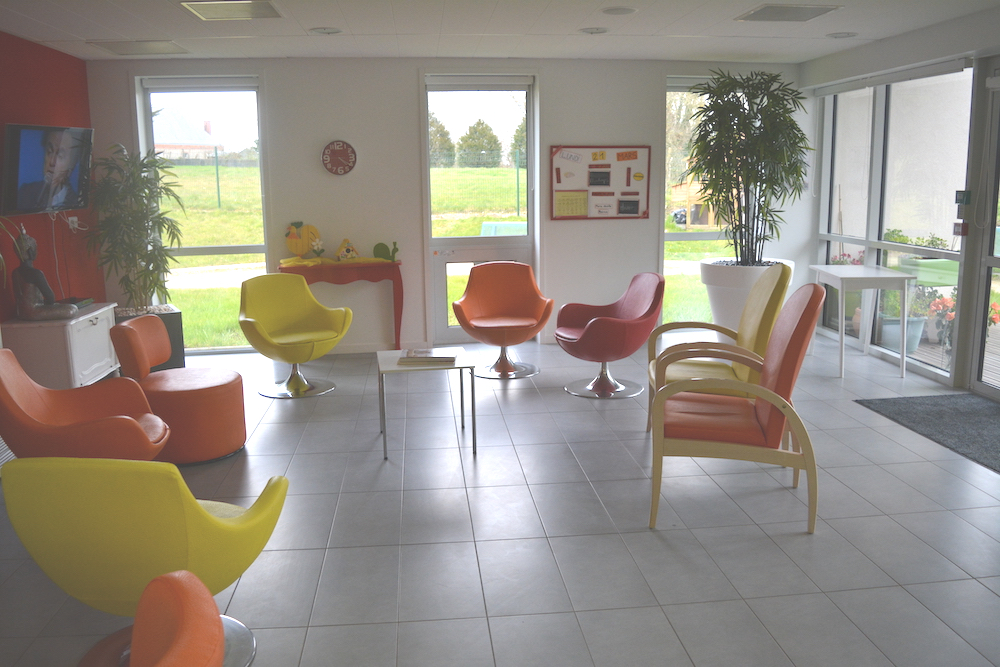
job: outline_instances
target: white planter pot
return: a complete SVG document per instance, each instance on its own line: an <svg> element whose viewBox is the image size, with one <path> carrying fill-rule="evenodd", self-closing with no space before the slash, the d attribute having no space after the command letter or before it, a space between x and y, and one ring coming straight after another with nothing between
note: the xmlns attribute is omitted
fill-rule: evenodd
<svg viewBox="0 0 1000 667"><path fill-rule="evenodd" d="M769 266L744 266L720 264L718 257L700 260L701 278L707 289L714 323L736 330L747 298L753 284ZM767 262L781 262L794 269L794 261L763 258Z"/></svg>
<svg viewBox="0 0 1000 667"><path fill-rule="evenodd" d="M886 348L898 353L900 349L900 317L890 318L880 316L881 326L881 345ZM906 344L906 354L911 355L917 350L928 318L922 317L907 317Z"/></svg>

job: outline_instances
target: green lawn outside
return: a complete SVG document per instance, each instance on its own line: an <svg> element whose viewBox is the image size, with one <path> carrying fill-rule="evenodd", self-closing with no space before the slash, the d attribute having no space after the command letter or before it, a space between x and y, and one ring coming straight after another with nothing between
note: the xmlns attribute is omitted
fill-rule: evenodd
<svg viewBox="0 0 1000 667"><path fill-rule="evenodd" d="M185 349L247 346L248 343L238 325L240 294L240 288L216 288L212 289L181 289L171 291L171 303L182 310Z"/></svg>

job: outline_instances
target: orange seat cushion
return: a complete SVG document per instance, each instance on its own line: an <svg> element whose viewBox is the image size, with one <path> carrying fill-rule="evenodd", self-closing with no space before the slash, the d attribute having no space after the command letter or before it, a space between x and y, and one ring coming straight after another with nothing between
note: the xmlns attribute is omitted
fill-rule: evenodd
<svg viewBox="0 0 1000 667"><path fill-rule="evenodd" d="M476 317L469 320L470 324L477 328L490 329L509 328L513 329L522 328L529 328L537 326L539 321L535 318L506 316L498 316L494 317Z"/></svg>
<svg viewBox="0 0 1000 667"><path fill-rule="evenodd" d="M664 401L663 430L664 438L722 442L767 447L764 433L756 416L753 402L747 399L731 396L681 392Z"/></svg>

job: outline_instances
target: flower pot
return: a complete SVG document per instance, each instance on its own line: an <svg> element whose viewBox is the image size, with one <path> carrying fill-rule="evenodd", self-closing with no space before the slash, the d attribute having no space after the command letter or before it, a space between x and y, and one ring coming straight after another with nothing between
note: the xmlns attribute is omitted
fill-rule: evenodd
<svg viewBox="0 0 1000 667"><path fill-rule="evenodd" d="M770 266L743 266L718 263L732 260L721 260L717 257L700 260L701 278L707 289L714 323L737 330L744 306L751 288L758 278ZM793 261L764 258L765 262L781 262L794 269Z"/></svg>
<svg viewBox="0 0 1000 667"><path fill-rule="evenodd" d="M899 352L900 346L900 318L883 317L879 315L881 332L880 345L895 352ZM927 319L926 317L907 317L906 344L906 354L911 355L917 350Z"/></svg>

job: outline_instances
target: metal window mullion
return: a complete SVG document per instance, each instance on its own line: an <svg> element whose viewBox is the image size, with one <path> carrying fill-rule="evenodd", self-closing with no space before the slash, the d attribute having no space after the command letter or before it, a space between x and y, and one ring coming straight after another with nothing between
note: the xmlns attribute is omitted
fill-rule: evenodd
<svg viewBox="0 0 1000 667"><path fill-rule="evenodd" d="M888 86L881 86L874 89L872 116L871 160L869 174L870 174L868 187L869 203L867 215L866 236L867 241L879 241L881 237L882 218L884 209L883 195L885 187L886 167L886 151L887 147L886 134L888 130ZM874 253L866 253L865 265L875 265Z"/></svg>

